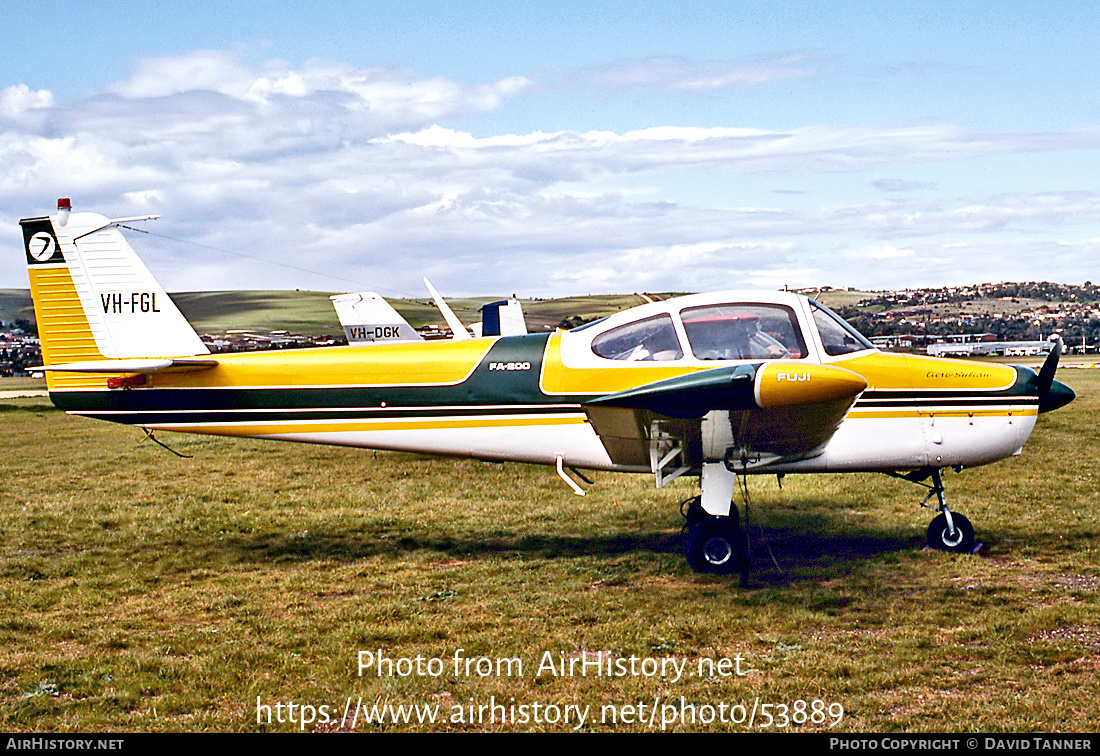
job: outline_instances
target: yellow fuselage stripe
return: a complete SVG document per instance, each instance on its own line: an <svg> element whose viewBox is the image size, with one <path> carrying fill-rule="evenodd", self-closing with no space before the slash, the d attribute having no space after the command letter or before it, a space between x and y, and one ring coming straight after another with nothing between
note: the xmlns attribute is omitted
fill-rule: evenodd
<svg viewBox="0 0 1100 756"><path fill-rule="evenodd" d="M545 349L539 388L547 395L597 395L615 393L651 383L713 368L720 365L687 365L680 362L629 362L609 360L601 360L608 366L567 368L562 361L561 348L562 332L554 332L549 338Z"/></svg>
<svg viewBox="0 0 1100 756"><path fill-rule="evenodd" d="M1012 417L1035 416L1039 413L1036 407L1031 408L1021 407L1020 409L1010 410L1000 409L978 410L943 410L935 409L913 410L863 410L855 409L849 412L848 418L853 419L881 418L924 417L957 417L961 418L974 417Z"/></svg>
<svg viewBox="0 0 1100 756"><path fill-rule="evenodd" d="M862 376L867 382L869 391L889 389L914 390L979 391L1000 391L1009 389L1015 384L1018 375L1015 369L1008 365L969 362L917 355L879 352L861 356L827 363L850 370Z"/></svg>
<svg viewBox="0 0 1100 756"><path fill-rule="evenodd" d="M165 373L152 376L151 385L157 388L315 388L444 386L461 384L473 373L495 342L494 337L456 341L450 340L411 344L375 344L363 346L343 346L302 350L217 354L218 365L210 370L191 373Z"/></svg>

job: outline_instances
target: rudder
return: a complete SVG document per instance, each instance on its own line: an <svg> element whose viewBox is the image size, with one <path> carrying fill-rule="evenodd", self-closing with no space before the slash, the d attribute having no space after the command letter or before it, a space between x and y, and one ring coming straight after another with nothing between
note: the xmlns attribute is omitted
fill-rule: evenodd
<svg viewBox="0 0 1100 756"><path fill-rule="evenodd" d="M182 314L149 272L118 229L116 224L148 218L109 219L94 213L71 213L68 200L59 200L57 215L21 220L32 295L45 366L95 360L199 355L210 353Z"/></svg>

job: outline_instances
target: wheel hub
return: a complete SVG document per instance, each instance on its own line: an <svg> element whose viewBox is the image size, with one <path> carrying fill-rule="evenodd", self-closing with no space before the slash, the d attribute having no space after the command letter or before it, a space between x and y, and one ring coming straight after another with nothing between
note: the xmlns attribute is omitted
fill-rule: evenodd
<svg viewBox="0 0 1100 756"><path fill-rule="evenodd" d="M703 550L704 556L709 564L716 566L722 566L729 562L733 554L733 548L729 541L724 538L718 537L712 537L706 541Z"/></svg>
<svg viewBox="0 0 1100 756"><path fill-rule="evenodd" d="M953 533L950 528L945 528L941 534L941 539L944 545L950 548L958 547L962 542L964 538L961 528L955 528Z"/></svg>

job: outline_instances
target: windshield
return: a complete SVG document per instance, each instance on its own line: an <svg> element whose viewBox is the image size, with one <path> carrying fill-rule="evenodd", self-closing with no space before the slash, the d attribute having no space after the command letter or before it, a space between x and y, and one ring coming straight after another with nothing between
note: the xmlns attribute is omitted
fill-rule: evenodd
<svg viewBox="0 0 1100 756"><path fill-rule="evenodd" d="M874 348L872 344L849 324L829 309L814 300L810 300L814 318L825 351L828 356L836 356Z"/></svg>

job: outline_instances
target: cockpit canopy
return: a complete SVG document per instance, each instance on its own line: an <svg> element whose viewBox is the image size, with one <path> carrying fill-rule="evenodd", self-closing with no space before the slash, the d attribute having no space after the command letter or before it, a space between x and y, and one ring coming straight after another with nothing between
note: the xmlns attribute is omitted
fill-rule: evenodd
<svg viewBox="0 0 1100 756"><path fill-rule="evenodd" d="M794 305L771 302L721 302L703 304L655 314L613 327L595 336L591 342L591 351L599 358L621 361L673 361L683 359L687 355L698 360L744 360L803 359L810 355L806 332ZM826 356L836 356L874 348L863 336L828 308L813 300L803 300L794 304L808 303L813 325ZM594 324L576 330L585 330Z"/></svg>

